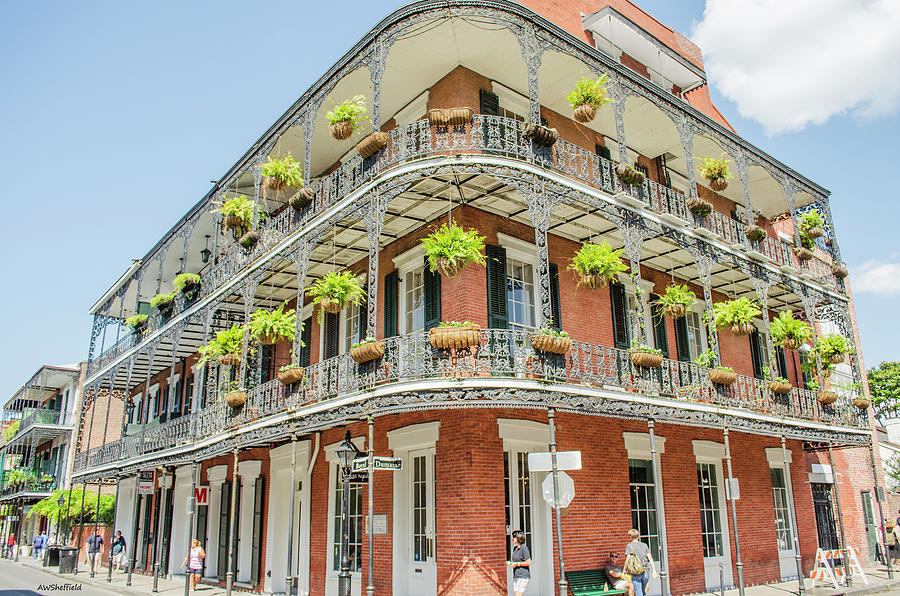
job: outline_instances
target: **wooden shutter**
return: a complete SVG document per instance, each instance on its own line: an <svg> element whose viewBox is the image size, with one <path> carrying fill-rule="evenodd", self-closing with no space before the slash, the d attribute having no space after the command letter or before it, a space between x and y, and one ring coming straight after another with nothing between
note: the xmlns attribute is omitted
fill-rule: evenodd
<svg viewBox="0 0 900 596"><path fill-rule="evenodd" d="M677 356L678 360L684 362L689 362L691 357L686 317L682 317L674 320Z"/></svg>
<svg viewBox="0 0 900 596"><path fill-rule="evenodd" d="M260 349L261 368L260 383L266 383L274 378L275 350L275 345L262 345Z"/></svg>
<svg viewBox="0 0 900 596"><path fill-rule="evenodd" d="M762 352L761 351L759 330L755 330L749 335L751 356L754 376L758 379L764 379Z"/></svg>
<svg viewBox="0 0 900 596"><path fill-rule="evenodd" d="M630 347L629 342L629 331L627 323L627 305L624 285L617 283L609 283L611 303L614 337L614 346L619 349L627 349Z"/></svg>
<svg viewBox="0 0 900 596"><path fill-rule="evenodd" d="M324 321L325 339L325 359L331 358L337 356L339 351L339 313L325 313Z"/></svg>
<svg viewBox="0 0 900 596"><path fill-rule="evenodd" d="M385 275L384 282L384 338L391 337L398 335L398 319L399 301L398 297L399 283L399 272L395 270Z"/></svg>
<svg viewBox="0 0 900 596"><path fill-rule="evenodd" d="M491 92L481 89L480 92L480 113L486 115L499 115L499 99L497 95Z"/></svg>
<svg viewBox="0 0 900 596"><path fill-rule="evenodd" d="M262 529L262 515L264 491L264 478L261 476L256 478L254 489L254 506L252 526L251 569L251 578L250 583L255 586L259 580L259 571L261 551Z"/></svg>
<svg viewBox="0 0 900 596"><path fill-rule="evenodd" d="M232 559L232 568L233 576L237 579L238 554L240 551L241 535L240 531L241 509L242 496L243 486L242 479L239 475L237 479L237 490L236 494L234 522L235 530L233 534L235 541L230 547L234 553Z"/></svg>
<svg viewBox="0 0 900 596"><path fill-rule="evenodd" d="M220 501L220 509L218 549L217 578L221 581L225 579L227 562L228 544L230 535L229 530L229 518L231 503L231 482L227 481L222 483Z"/></svg>
<svg viewBox="0 0 900 596"><path fill-rule="evenodd" d="M202 549L203 548L205 552L207 548L207 526L208 522L207 518L208 514L208 506L202 505L197 507L197 515L196 530L193 535L200 541Z"/></svg>
<svg viewBox="0 0 900 596"><path fill-rule="evenodd" d="M438 325L441 320L441 276L437 273L431 271L426 258L423 274L424 298L424 327L426 331Z"/></svg>
<svg viewBox="0 0 900 596"><path fill-rule="evenodd" d="M775 347L776 358L776 362L779 376L784 378L788 378L786 361L785 352L783 348L779 346Z"/></svg>
<svg viewBox="0 0 900 596"><path fill-rule="evenodd" d="M506 251L502 247L491 245L486 245L487 269L487 295L488 317L488 328L495 329L508 329L507 291Z"/></svg>
<svg viewBox="0 0 900 596"><path fill-rule="evenodd" d="M170 488L165 490L165 507L162 519L163 522L161 535L160 564L160 568L163 575L167 575L169 570L169 564L170 542L172 530L174 497L174 489Z"/></svg>
<svg viewBox="0 0 900 596"><path fill-rule="evenodd" d="M667 338L666 319L660 307L656 302L659 297L651 293L650 298L654 340L655 348L661 350L665 358L669 358L669 354Z"/></svg>
<svg viewBox="0 0 900 596"><path fill-rule="evenodd" d="M364 287L365 297L362 303L358 307L358 337L357 341L362 341L366 338L368 314L368 287Z"/></svg>
<svg viewBox="0 0 900 596"><path fill-rule="evenodd" d="M611 160L611 153L609 148L605 146L599 144L595 144L595 151L596 155L607 160Z"/></svg>
<svg viewBox="0 0 900 596"><path fill-rule="evenodd" d="M559 270L557 264L551 263L549 265L550 289L551 313L553 320L552 328L561 331L562 327L559 283Z"/></svg>
<svg viewBox="0 0 900 596"><path fill-rule="evenodd" d="M312 316L303 321L303 328L301 332L301 341L303 342L304 346L300 348L298 363L300 366L305 367L309 366L311 361L312 326Z"/></svg>

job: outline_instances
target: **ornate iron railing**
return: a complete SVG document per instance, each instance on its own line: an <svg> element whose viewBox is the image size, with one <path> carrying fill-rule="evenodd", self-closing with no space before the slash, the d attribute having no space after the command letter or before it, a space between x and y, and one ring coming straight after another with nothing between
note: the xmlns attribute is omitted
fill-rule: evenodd
<svg viewBox="0 0 900 596"><path fill-rule="evenodd" d="M430 344L427 333L421 332L385 339L385 356L373 362L358 364L346 354L306 367L303 381L288 388L275 379L251 389L244 405L236 411L225 404L222 393L207 406L194 414L173 420L107 445L76 455L75 468L80 470L212 437L241 425L300 407L399 382L467 378L535 379L582 387L588 386L686 402L699 402L788 418L861 428L866 426L865 416L851 402L850 396L841 396L833 405L823 405L817 400L815 392L794 388L789 395L780 396L771 392L766 381L739 375L730 387L713 384L706 369L692 363L665 359L659 369L634 366L628 351L576 341L566 355L553 355L533 350L530 332L517 330L481 330L479 344L467 349L453 351L436 349Z"/></svg>
<svg viewBox="0 0 900 596"><path fill-rule="evenodd" d="M42 408L27 408L23 410L23 417L19 429L20 434L32 426L37 425L66 425L71 423L63 413L57 409L50 410Z"/></svg>

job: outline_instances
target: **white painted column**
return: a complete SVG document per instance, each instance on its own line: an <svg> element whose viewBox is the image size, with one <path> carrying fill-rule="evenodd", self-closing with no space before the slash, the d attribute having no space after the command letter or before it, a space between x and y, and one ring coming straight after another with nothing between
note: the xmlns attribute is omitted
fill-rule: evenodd
<svg viewBox="0 0 900 596"><path fill-rule="evenodd" d="M133 545L127 542L131 539L134 524L135 512L133 508L135 494L137 482L137 476L120 480L118 494L118 504L116 508L115 530L121 530L123 536L126 540L127 550L129 554L129 560Z"/></svg>
<svg viewBox="0 0 900 596"><path fill-rule="evenodd" d="M290 513L290 483L291 443L270 450L269 485L266 490L268 503L268 507L264 570L265 576L264 593L282 593L286 591L288 533ZM310 441L297 441L296 471L295 476L296 485L302 485L302 490L295 493L295 508L293 522L293 548L292 567L296 570L298 559L302 562L301 552L305 552L306 547L297 544L300 534L301 518L308 518L308 506L304 495L308 493L307 483L303 482L310 456ZM302 515L297 516L298 510Z"/></svg>
<svg viewBox="0 0 900 596"><path fill-rule="evenodd" d="M190 521L190 516L186 513L191 490L191 465L179 467L175 471L175 481L173 497L173 519L172 534L169 541L170 547L169 567L171 575L183 575L184 571L181 566L185 556L186 552Z"/></svg>
<svg viewBox="0 0 900 596"><path fill-rule="evenodd" d="M207 477L210 486L207 522L207 554L205 570L205 577L217 578L219 523L221 500L221 489L227 475L228 466L224 464L208 468Z"/></svg>
<svg viewBox="0 0 900 596"><path fill-rule="evenodd" d="M260 474L262 461L258 460L247 460L238 462L238 472L241 482L240 501L240 518L237 522L239 541L239 549L237 555L237 569L235 582L248 583L251 578L251 558L252 554L255 483Z"/></svg>
<svg viewBox="0 0 900 596"><path fill-rule="evenodd" d="M623 437L628 459L633 459L651 461L650 438L650 433L623 432ZM661 454L665 453L665 446L666 438L654 433L654 440L657 453L652 463L659 471L659 484L655 487L658 497L658 502L663 503L664 496L661 465ZM651 576L647 589L647 594L652 595L662 594L660 577L655 578ZM642 535L641 540L646 543L646 537ZM657 524L659 521L659 516L657 516ZM656 560L657 565L661 562Z"/></svg>

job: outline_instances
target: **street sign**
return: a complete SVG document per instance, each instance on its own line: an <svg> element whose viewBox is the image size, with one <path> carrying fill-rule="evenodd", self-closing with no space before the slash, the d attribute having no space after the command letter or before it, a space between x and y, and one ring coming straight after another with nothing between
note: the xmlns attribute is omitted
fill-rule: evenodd
<svg viewBox="0 0 900 596"><path fill-rule="evenodd" d="M557 470L581 470L581 451L561 451L557 453ZM552 458L550 452L528 453L529 472L548 471L552 471Z"/></svg>
<svg viewBox="0 0 900 596"><path fill-rule="evenodd" d="M725 490L726 488L726 500L740 500L740 494L739 481L736 477L734 478L726 479Z"/></svg>
<svg viewBox="0 0 900 596"><path fill-rule="evenodd" d="M197 486L194 490L194 497L198 506L208 505L208 500L209 486Z"/></svg>
<svg viewBox="0 0 900 596"><path fill-rule="evenodd" d="M373 458L373 468L376 470L386 470L393 471L402 469L402 459L391 457L376 457ZM352 469L354 472L363 471L368 469L368 457L360 457L352 461Z"/></svg>
<svg viewBox="0 0 900 596"><path fill-rule="evenodd" d="M574 481L569 475L562 471L557 472L559 493L558 506L564 508L568 506L574 498L575 492ZM549 473L546 477L541 486L544 500L552 507L555 507L557 499L554 498L553 474Z"/></svg>
<svg viewBox="0 0 900 596"><path fill-rule="evenodd" d="M348 482L352 484L363 484L368 483L369 476L368 471L359 471L355 472L350 472L349 474L345 474Z"/></svg>
<svg viewBox="0 0 900 596"><path fill-rule="evenodd" d="M154 491L154 470L143 470L139 472L138 485L138 493L144 495L151 495Z"/></svg>

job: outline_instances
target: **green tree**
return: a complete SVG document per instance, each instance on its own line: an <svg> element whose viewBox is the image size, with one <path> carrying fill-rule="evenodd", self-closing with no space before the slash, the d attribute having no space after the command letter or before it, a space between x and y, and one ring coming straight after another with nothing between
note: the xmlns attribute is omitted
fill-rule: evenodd
<svg viewBox="0 0 900 596"><path fill-rule="evenodd" d="M894 491L900 489L900 454L896 454L884 461L883 466L889 490Z"/></svg>
<svg viewBox="0 0 900 596"><path fill-rule="evenodd" d="M27 517L44 516L54 522L61 520L63 527L70 528L81 521L82 501L82 489L73 489L69 491L56 490L50 495L35 504L28 513ZM92 524L97 520L98 502L96 489L88 489L84 494L84 522ZM101 494L99 500L99 522L104 525L113 523L115 500L115 496ZM64 500L61 508L58 502L61 495Z"/></svg>
<svg viewBox="0 0 900 596"><path fill-rule="evenodd" d="M900 416L900 362L882 362L879 366L868 371L868 383L873 406L876 417L883 419Z"/></svg>

